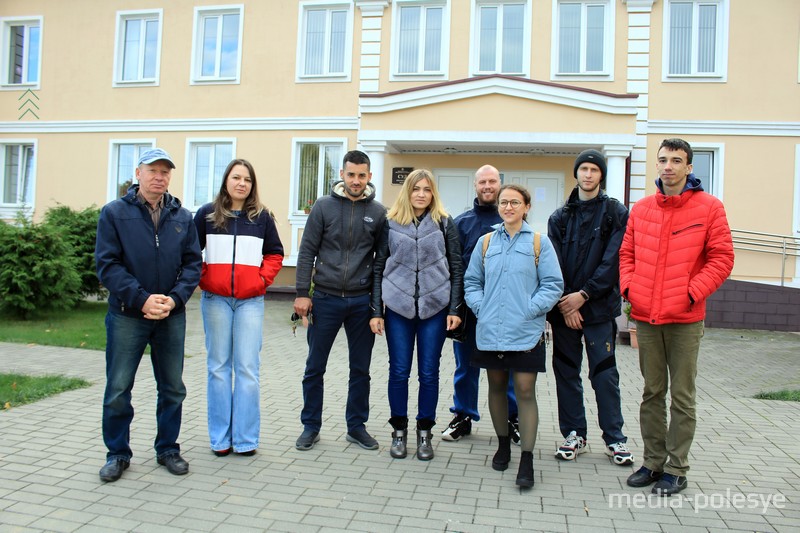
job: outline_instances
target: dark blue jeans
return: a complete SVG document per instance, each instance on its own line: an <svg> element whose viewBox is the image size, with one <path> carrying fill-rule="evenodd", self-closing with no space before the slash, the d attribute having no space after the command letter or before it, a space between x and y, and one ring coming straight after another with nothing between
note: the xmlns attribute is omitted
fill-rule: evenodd
<svg viewBox="0 0 800 533"><path fill-rule="evenodd" d="M453 346L456 363L454 374L454 384L453 405L450 409L451 413L471 416L472 420L477 421L481 419L478 410L478 397L480 373L480 368L471 366L470 361L472 353L475 347L476 324L477 320L472 311L468 309L467 314L466 338L464 342L453 342ZM513 375L509 375L508 396L509 418L516 417L518 410L513 384Z"/></svg>
<svg viewBox="0 0 800 533"><path fill-rule="evenodd" d="M553 367L556 380L560 429L564 438L572 431L576 431L578 435L586 438L587 430L581 374L581 365L583 357L584 341L589 365L589 378L595 393L598 411L598 420L604 442L608 444L628 441L622 432L624 422L622 414L618 371L615 358L616 325L613 320L605 323L584 325L582 330L574 330L562 324L553 326Z"/></svg>
<svg viewBox="0 0 800 533"><path fill-rule="evenodd" d="M385 327L389 358L388 395L392 417L408 417L408 384L412 367L415 343L417 350L417 361L419 385L417 419L435 421L439 389L439 368L442 349L446 336L447 317L448 309L443 309L432 317L423 320L418 317L408 319L394 312L387 307L385 315Z"/></svg>
<svg viewBox="0 0 800 533"><path fill-rule="evenodd" d="M153 371L157 386L157 432L154 444L157 457L161 457L180 452L180 447L177 441L181 427L182 405L186 392L182 379L184 361L185 313L170 316L162 320L149 320L142 318L134 318L109 312L106 317L107 340L106 355L106 372L107 380L103 404L103 438L108 450L107 459L121 458L129 461L133 455L130 446L130 425L134 415L131 400L135 377L146 346L150 345Z"/></svg>
<svg viewBox="0 0 800 533"><path fill-rule="evenodd" d="M369 370L375 337L369 326L370 314L370 294L354 297L340 297L324 293L316 290L312 299L312 316L307 335L309 350L303 382L304 406L301 415L301 421L306 429L317 432L321 430L324 392L324 376L332 345L342 325L344 325L349 351L349 374L348 395L346 407L346 419L348 431L364 428L369 416L370 375Z"/></svg>

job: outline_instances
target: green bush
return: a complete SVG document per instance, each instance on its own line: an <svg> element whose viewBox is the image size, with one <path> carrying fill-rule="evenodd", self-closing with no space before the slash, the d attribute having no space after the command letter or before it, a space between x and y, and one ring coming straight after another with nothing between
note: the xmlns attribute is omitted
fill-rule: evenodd
<svg viewBox="0 0 800 533"><path fill-rule="evenodd" d="M81 298L81 279L77 271L73 247L64 237L61 231L48 224L35 224L19 215L16 225L0 223L0 307L24 319L28 318L38 309L67 309L73 307Z"/></svg>
<svg viewBox="0 0 800 533"><path fill-rule="evenodd" d="M81 286L80 290L83 296L102 295L103 291L97 278L94 253L96 237L96 230L100 213L99 209L93 206L80 211L76 211L67 206L60 205L48 210L45 215L44 223L57 229L61 232L64 238L72 247L76 262L77 272L81 280Z"/></svg>

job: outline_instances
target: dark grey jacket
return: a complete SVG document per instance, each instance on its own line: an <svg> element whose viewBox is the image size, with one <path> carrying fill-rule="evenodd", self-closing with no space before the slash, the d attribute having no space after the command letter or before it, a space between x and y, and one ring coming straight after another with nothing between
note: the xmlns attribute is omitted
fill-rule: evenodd
<svg viewBox="0 0 800 533"><path fill-rule="evenodd" d="M332 295L352 297L368 294L372 288L373 262L378 239L384 225L386 214L384 206L375 200L375 190L373 185L368 183L364 198L354 202L343 194L343 181L334 183L330 195L317 199L309 215L300 246L296 269L296 297L308 297L313 274L314 289Z"/></svg>

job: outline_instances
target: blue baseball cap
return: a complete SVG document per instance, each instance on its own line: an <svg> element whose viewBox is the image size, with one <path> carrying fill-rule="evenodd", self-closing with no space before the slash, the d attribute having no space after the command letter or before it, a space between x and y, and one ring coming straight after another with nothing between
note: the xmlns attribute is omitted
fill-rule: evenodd
<svg viewBox="0 0 800 533"><path fill-rule="evenodd" d="M142 153L136 166L143 164L151 164L157 161L162 160L168 163L170 167L174 169L176 167L172 160L167 152L159 148L153 148Z"/></svg>

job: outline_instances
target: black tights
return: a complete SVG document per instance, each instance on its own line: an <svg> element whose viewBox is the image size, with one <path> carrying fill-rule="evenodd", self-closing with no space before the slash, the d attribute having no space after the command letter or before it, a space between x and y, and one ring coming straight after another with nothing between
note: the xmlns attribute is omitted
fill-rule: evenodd
<svg viewBox="0 0 800 533"><path fill-rule="evenodd" d="M537 372L513 372L514 387L519 411L519 427L521 439L521 450L525 452L532 452L534 448L538 429L538 405L536 399L535 388ZM493 425L498 436L508 436L508 406L507 391L509 376L509 371L487 369L487 373L489 389L488 404Z"/></svg>

